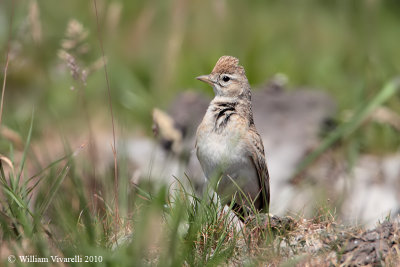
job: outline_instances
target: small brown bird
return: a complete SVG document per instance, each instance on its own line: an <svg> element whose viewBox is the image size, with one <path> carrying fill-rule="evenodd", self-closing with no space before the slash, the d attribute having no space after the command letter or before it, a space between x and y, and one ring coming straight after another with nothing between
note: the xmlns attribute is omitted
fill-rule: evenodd
<svg viewBox="0 0 400 267"><path fill-rule="evenodd" d="M217 192L221 199L223 204L232 205L235 212L243 220L251 211L253 205L258 211L268 212L270 198L269 179L262 140L256 129L253 118L250 86L243 67L239 65L239 60L231 56L222 56L218 61L210 74L197 77L198 80L205 82L213 87L215 96L211 102L203 119L197 130L196 143L196 153L205 175L209 181L218 180Z"/></svg>

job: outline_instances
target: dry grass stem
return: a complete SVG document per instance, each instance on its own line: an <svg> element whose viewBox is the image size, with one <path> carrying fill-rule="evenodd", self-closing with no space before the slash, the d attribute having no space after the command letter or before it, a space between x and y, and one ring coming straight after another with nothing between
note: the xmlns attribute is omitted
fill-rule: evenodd
<svg viewBox="0 0 400 267"><path fill-rule="evenodd" d="M0 104L0 127L2 122L2 118L4 99L5 91L6 87L7 73L9 63L9 59L10 47L12 35L12 27L14 15L14 9L15 9L14 5L14 0L12 0L11 14L10 19L9 30L9 34L7 42L6 62L5 65L4 69L3 82L1 97Z"/></svg>
<svg viewBox="0 0 400 267"><path fill-rule="evenodd" d="M29 18L31 30L32 37L33 41L37 44L41 42L42 40L42 28L40 18L40 13L38 5L36 0L31 0L29 8Z"/></svg>
<svg viewBox="0 0 400 267"><path fill-rule="evenodd" d="M113 111L112 104L110 84L109 81L107 67L101 34L96 0L93 0L96 18L96 22L98 35L99 44L103 60L103 64L105 77L107 86L108 98L110 113L111 117L112 129L113 140L112 149L114 160L114 187L115 209L115 220L116 232L118 231L118 227L120 220L119 214L118 199L118 174L117 155L116 140L115 127Z"/></svg>

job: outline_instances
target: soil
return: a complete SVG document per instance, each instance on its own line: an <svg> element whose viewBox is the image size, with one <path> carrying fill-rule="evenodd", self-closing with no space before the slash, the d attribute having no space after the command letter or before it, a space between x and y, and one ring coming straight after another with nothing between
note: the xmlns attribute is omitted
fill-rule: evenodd
<svg viewBox="0 0 400 267"><path fill-rule="evenodd" d="M270 224L270 228L274 234L274 247L279 242L280 254L274 256L279 258L278 263L289 262L297 266L389 266L400 266L400 225L399 220L395 221L385 221L379 224L373 229L366 230L361 227L347 226L338 224L331 218L322 221L299 219L296 220L288 216L284 217L270 216L257 221L253 218L246 223L246 229L250 228L252 233L260 232L260 228L265 228L266 225Z"/></svg>

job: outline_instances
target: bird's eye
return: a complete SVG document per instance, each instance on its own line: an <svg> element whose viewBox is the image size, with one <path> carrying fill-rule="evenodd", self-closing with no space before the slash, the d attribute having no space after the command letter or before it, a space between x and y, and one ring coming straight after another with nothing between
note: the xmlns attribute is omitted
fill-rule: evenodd
<svg viewBox="0 0 400 267"><path fill-rule="evenodd" d="M224 82L228 82L230 79L231 78L227 76L223 76L222 79Z"/></svg>

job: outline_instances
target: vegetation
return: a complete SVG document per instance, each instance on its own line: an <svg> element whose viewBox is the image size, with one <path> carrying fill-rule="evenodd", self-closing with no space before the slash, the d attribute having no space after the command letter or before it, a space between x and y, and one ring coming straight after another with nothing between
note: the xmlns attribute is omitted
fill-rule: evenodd
<svg viewBox="0 0 400 267"><path fill-rule="evenodd" d="M338 102L337 129L327 136L321 147L304 164L339 141L340 150L352 161L360 153L384 154L398 151L400 143L399 131L387 123L364 123L374 108L384 105L395 113L400 112L397 76L400 72L399 27L399 1L319 1L315 0L293 1L186 1L180 0L154 1L68 1L62 4L49 0L14 1L7 0L0 3L0 50L2 71L0 77L4 82L0 120L0 265L25 266L18 257L15 263L10 263L9 255L31 255L41 258L83 256L82 261L89 260L92 265L109 266L157 265L170 266L288 264L327 264L349 263L341 259L346 242L351 238L340 233L360 233L358 228L343 228L335 220L331 210L321 207L321 216L306 221L298 214L275 225L258 214L242 228L232 222L232 217L217 206L207 190L202 198L182 189L172 192L166 185L151 191L145 183L133 186L128 182L132 176L128 160L118 145L120 137L132 133L151 134L151 111L154 106L166 107L182 88L194 88L207 94L212 94L206 86L202 87L194 79L197 75L208 73L218 57L224 54L237 56L245 67L251 84L260 85L277 73L285 73L292 86L306 85L328 91ZM97 147L111 146L116 162L105 166ZM306 229L324 229L312 232L323 245L313 250L303 244L310 244ZM379 264L395 265L397 258L389 248L387 258L379 258ZM111 133L116 140L103 140L104 133ZM398 236L397 228L393 226L389 232ZM324 257L324 253L334 251L334 257ZM88 262L69 263L80 267ZM393 252L400 245L393 240Z"/></svg>

